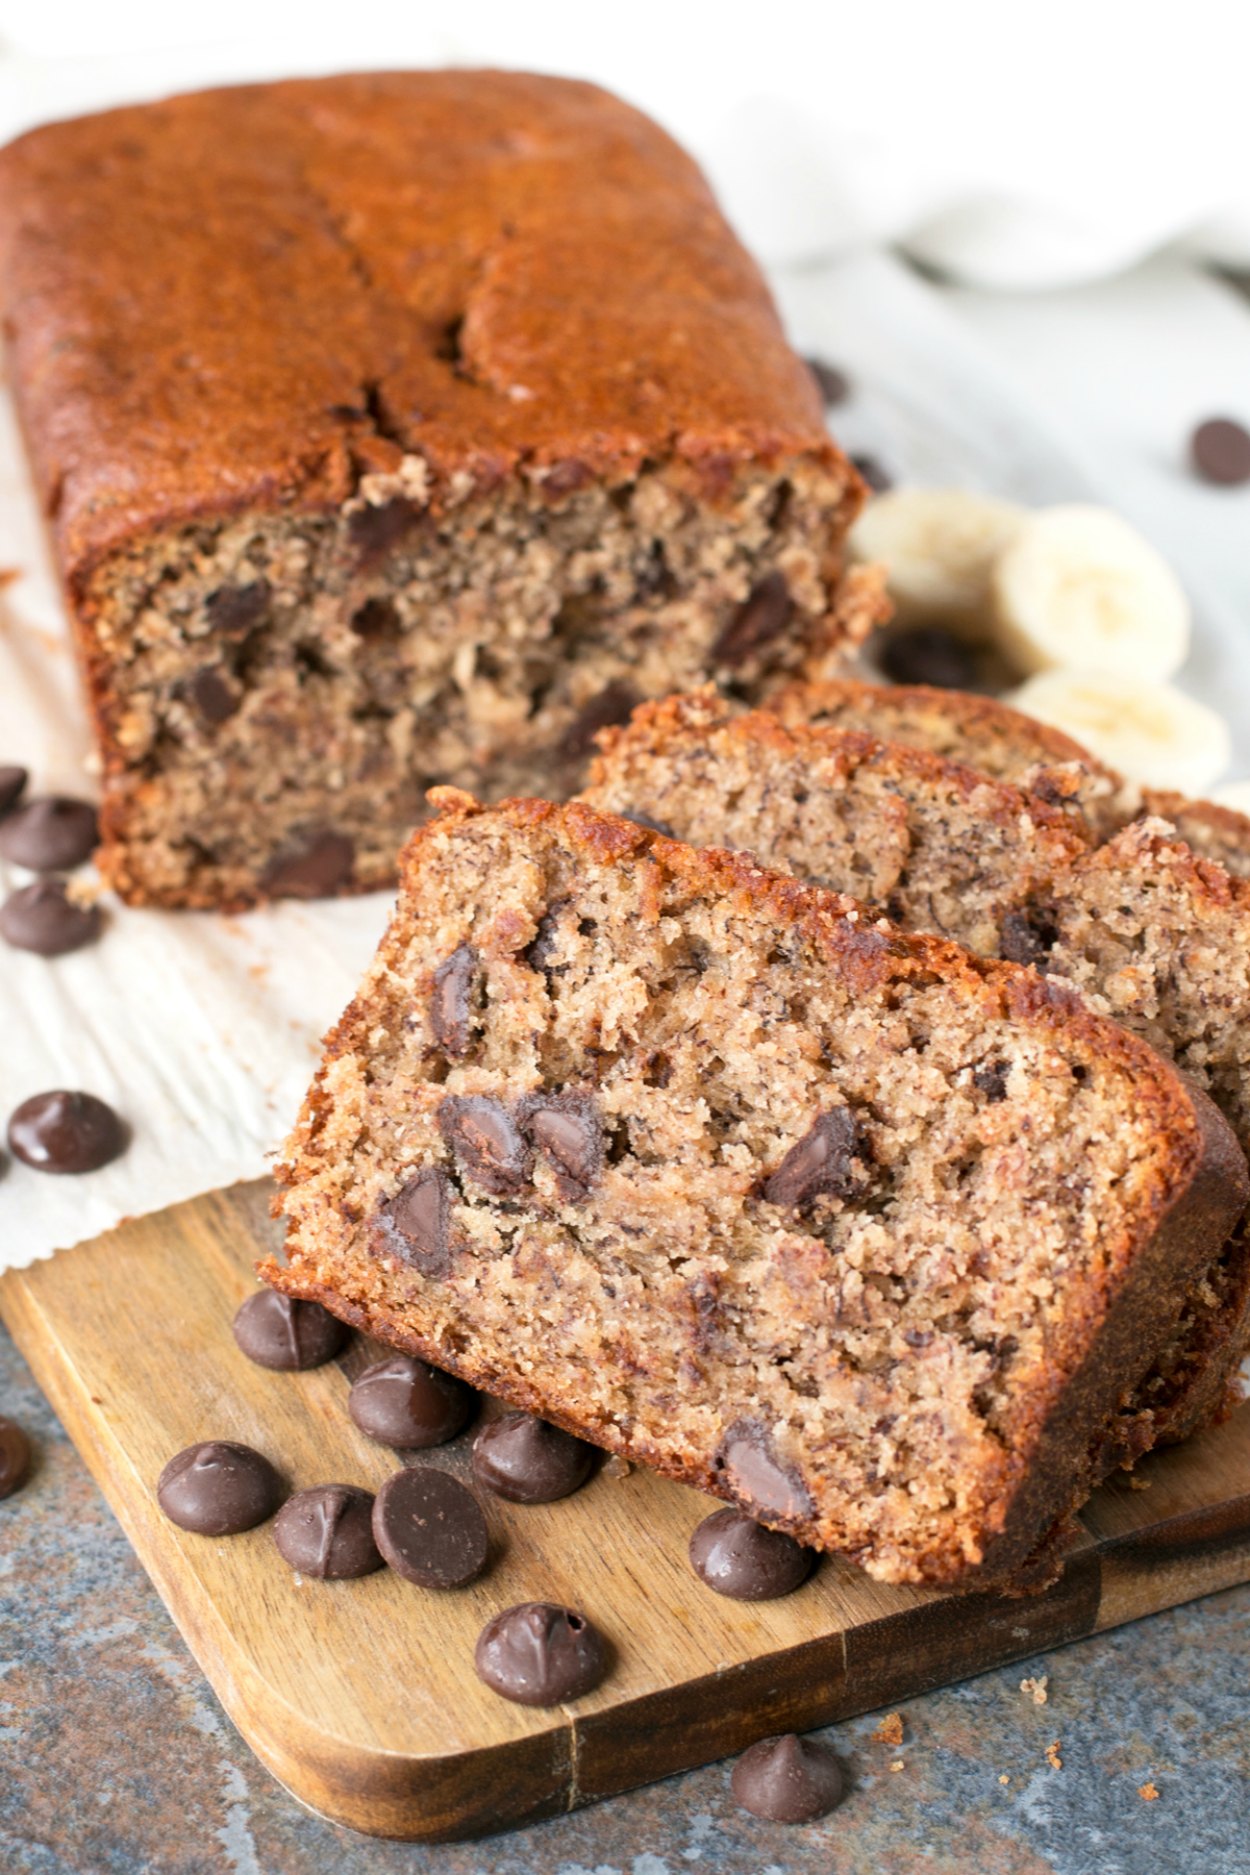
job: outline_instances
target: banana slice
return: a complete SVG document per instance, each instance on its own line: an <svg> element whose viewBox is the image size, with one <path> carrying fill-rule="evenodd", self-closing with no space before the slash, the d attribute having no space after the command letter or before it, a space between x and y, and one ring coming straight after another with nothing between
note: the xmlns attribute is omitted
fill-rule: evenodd
<svg viewBox="0 0 1250 1875"><path fill-rule="evenodd" d="M1026 510L1010 502L958 489L899 488L872 498L851 531L849 543L852 558L860 562L881 562L886 566L888 590L899 622L944 623L974 637L988 637L993 629L990 579L995 560L1026 518Z"/></svg>
<svg viewBox="0 0 1250 1875"><path fill-rule="evenodd" d="M1203 794L1230 763L1232 748L1230 729L1220 715L1166 683L1064 668L1035 675L1003 699L1013 707L1068 733L1111 767L1139 784L1195 796Z"/></svg>
<svg viewBox="0 0 1250 1875"><path fill-rule="evenodd" d="M1134 678L1164 680L1181 668L1190 640L1190 606L1181 585L1165 561L1133 528L1112 512L1094 506L1068 505L1042 510L1028 518L998 558L991 578L1001 647L1006 657L1026 674L1066 666Z"/></svg>
<svg viewBox="0 0 1250 1875"><path fill-rule="evenodd" d="M1250 816L1250 778L1228 783L1213 791L1209 798L1219 806Z"/></svg>

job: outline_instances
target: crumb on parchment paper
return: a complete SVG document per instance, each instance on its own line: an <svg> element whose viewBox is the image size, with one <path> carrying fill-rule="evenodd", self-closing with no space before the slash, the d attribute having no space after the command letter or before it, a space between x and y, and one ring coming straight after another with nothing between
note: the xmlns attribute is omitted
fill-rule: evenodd
<svg viewBox="0 0 1250 1875"><path fill-rule="evenodd" d="M1157 1800L1160 1794L1153 1780L1149 1780L1137 1789L1139 1797L1145 1801L1150 1802Z"/></svg>
<svg viewBox="0 0 1250 1875"><path fill-rule="evenodd" d="M1037 1706L1046 1705L1048 1698L1048 1675L1042 1674L1035 1677L1025 1677L1020 1683L1020 1690L1031 1698Z"/></svg>
<svg viewBox="0 0 1250 1875"><path fill-rule="evenodd" d="M1009 1774L1003 1773L999 1775L998 1781L1000 1785L1005 1786L1009 1785L1010 1781Z"/></svg>
<svg viewBox="0 0 1250 1875"><path fill-rule="evenodd" d="M900 1772L905 1769L905 1761L901 1759L896 1759L891 1762L888 1769L893 1773Z"/></svg>
<svg viewBox="0 0 1250 1875"><path fill-rule="evenodd" d="M904 1734L904 1726L901 1712L893 1711L882 1717L872 1735L873 1741L895 1746L902 1745Z"/></svg>
<svg viewBox="0 0 1250 1875"><path fill-rule="evenodd" d="M1056 1770L1062 1770L1063 1762L1060 1752L1060 1740L1054 1740L1046 1749L1046 1758L1051 1767Z"/></svg>

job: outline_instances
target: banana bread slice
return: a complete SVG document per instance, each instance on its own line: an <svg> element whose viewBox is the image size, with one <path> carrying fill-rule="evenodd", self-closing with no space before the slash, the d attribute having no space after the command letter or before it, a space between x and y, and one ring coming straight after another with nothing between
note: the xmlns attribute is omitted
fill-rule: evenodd
<svg viewBox="0 0 1250 1875"><path fill-rule="evenodd" d="M697 851L586 806L512 800L492 810L440 789L441 814L406 849L398 910L356 998L327 1040L322 1064L278 1171L289 1260L263 1269L269 1281L595 1442L743 1505L768 1524L854 1558L882 1579L957 1584L1015 1578L1085 1492L1108 1432L1248 1193L1244 1159L1214 1106L1147 1047L1036 973L977 959L947 941L903 934L850 899L759 869L742 855Z"/></svg>
<svg viewBox="0 0 1250 1875"><path fill-rule="evenodd" d="M1109 838L1123 826L1146 815L1167 820L1198 855L1215 860L1236 876L1250 877L1250 817L1216 803L1132 784L1064 733L991 698L927 686L887 686L834 678L816 683L787 683L766 705L788 723L810 723L865 732L881 739L926 749L1032 791L1082 816L1098 838Z"/></svg>
<svg viewBox="0 0 1250 1875"><path fill-rule="evenodd" d="M873 575L843 577L843 536L861 501L861 480L829 440L812 375L787 345L762 275L731 233L697 167L655 124L594 86L521 73L457 71L343 76L211 91L39 128L0 153L0 300L18 403L72 611L102 758L103 871L130 903L237 906L266 896L323 894L387 883L431 781L564 793L577 782L594 731L644 697L719 676L741 686L822 667L826 653L866 631L881 601Z"/></svg>

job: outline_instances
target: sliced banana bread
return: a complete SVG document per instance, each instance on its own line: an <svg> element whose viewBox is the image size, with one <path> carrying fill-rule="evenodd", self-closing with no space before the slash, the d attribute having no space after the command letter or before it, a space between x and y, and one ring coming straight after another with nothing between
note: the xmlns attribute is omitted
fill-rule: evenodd
<svg viewBox="0 0 1250 1875"><path fill-rule="evenodd" d="M1123 1403L1173 1329L1186 1295L1247 1198L1246 1165L1216 1108L1146 1046L1034 972L976 959L947 941L904 934L849 900L721 852L700 852L588 807L516 800L485 810L454 790L435 792L442 814L408 845L398 909L357 997L327 1040L324 1057L279 1171L289 1261L264 1268L269 1281L576 1433L741 1504L768 1524L854 1558L882 1579L956 1584L1017 1578L1087 1489Z"/></svg>

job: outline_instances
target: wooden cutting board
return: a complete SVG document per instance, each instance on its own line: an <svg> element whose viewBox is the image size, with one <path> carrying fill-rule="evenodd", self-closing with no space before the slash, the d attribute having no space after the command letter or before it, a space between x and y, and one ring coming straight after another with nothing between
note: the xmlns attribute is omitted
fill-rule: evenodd
<svg viewBox="0 0 1250 1875"><path fill-rule="evenodd" d="M902 1700L919 1692L1250 1578L1250 1406L1217 1430L1143 1464L1134 1490L1126 1480L1103 1488L1087 1510L1060 1584L1041 1597L953 1596L884 1587L832 1559L789 1599L738 1605L708 1592L687 1567L687 1539L711 1501L643 1472L608 1465L574 1498L537 1508L486 1502L496 1555L483 1580L455 1594L424 1592L386 1571L357 1582L326 1584L295 1579L264 1528L217 1542L179 1532L157 1511L152 1486L169 1455L207 1436L242 1440L269 1454L296 1489L331 1480L378 1486L399 1461L358 1434L345 1411L349 1377L369 1355L359 1343L339 1363L302 1375L274 1374L248 1363L232 1342L230 1318L254 1283L253 1262L274 1239L264 1181L210 1194L0 1279L0 1310L228 1712L263 1763L298 1798L335 1821L379 1835L426 1840L461 1838L561 1811L736 1751L767 1733L805 1728ZM560 1601L584 1610L612 1641L616 1665L599 1691L564 1710L534 1711L505 1703L476 1681L471 1660L479 1628L498 1610L526 1598ZM420 1460L466 1473L470 1434Z"/></svg>

